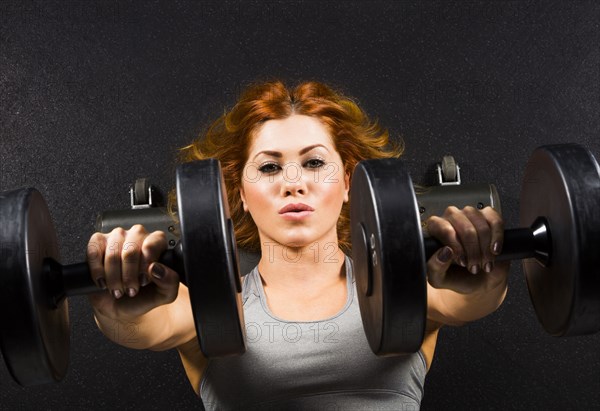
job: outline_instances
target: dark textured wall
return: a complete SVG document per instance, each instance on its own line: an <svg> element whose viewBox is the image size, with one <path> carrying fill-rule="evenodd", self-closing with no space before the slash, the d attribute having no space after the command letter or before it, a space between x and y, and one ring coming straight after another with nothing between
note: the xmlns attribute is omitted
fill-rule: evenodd
<svg viewBox="0 0 600 411"><path fill-rule="evenodd" d="M431 165L450 152L461 162L464 180L494 182L500 190L507 227L518 224L518 200L522 171L530 152L540 144L577 141L600 156L600 27L600 5L595 1L418 1L264 1L260 2L182 1L5 1L0 2L0 191L34 185L45 195L56 223L64 261L82 261L96 212L128 205L127 187L136 177L145 176L164 189L174 184L173 160L177 148L187 144L207 122L232 105L239 90L250 81L276 77L291 82L310 78L324 81L355 97L367 111L406 142L406 161L418 182L431 182ZM588 409L600 406L600 335L558 340L545 334L535 318L519 263L512 267L509 295L500 310L486 318L468 326L442 329L433 366L428 376L423 409ZM71 300L72 335L71 364L67 378L61 384L25 389L13 383L4 365L0 365L0 409L194 409L199 407L175 352L155 353L126 350L111 343L96 330L86 297Z"/></svg>

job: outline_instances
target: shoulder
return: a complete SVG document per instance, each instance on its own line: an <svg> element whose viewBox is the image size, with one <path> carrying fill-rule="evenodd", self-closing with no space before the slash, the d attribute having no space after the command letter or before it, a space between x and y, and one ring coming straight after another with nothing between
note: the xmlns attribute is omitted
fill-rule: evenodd
<svg viewBox="0 0 600 411"><path fill-rule="evenodd" d="M241 278L242 294L242 302L245 303L251 296L260 297L260 294L258 281L260 281L260 276L258 272L258 266L256 266Z"/></svg>

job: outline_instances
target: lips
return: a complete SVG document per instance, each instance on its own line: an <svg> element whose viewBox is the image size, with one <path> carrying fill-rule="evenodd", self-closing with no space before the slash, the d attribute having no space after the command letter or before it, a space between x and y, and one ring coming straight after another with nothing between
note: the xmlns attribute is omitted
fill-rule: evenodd
<svg viewBox="0 0 600 411"><path fill-rule="evenodd" d="M279 214L292 213L297 213L305 211L313 211L315 210L311 207L305 204L301 203L297 203L295 204L289 204L285 206L279 210Z"/></svg>

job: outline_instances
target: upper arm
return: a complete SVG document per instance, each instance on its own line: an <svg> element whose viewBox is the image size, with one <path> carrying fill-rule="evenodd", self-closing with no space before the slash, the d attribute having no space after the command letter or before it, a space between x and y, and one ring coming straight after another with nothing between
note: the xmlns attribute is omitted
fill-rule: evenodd
<svg viewBox="0 0 600 411"><path fill-rule="evenodd" d="M439 289L432 287L427 281L427 319L424 339L421 347L426 363L428 372L432 364L439 331L443 325L463 325L464 323L458 321L452 317L443 303L443 299Z"/></svg>
<svg viewBox="0 0 600 411"><path fill-rule="evenodd" d="M202 377L208 363L207 358L203 355L197 338L193 338L192 340L177 348L183 365L188 379L193 389L197 395L200 395L200 385Z"/></svg>
<svg viewBox="0 0 600 411"><path fill-rule="evenodd" d="M184 285L180 283L177 298L171 304L159 307L166 309L168 317L161 326L165 328L163 331L165 336L161 343L151 348L156 351L166 350L178 347L186 343L197 336L195 326L188 288Z"/></svg>
<svg viewBox="0 0 600 411"><path fill-rule="evenodd" d="M171 311L171 322L174 326L173 335L180 341L186 342L197 336L191 302L189 292L187 287L180 283L179 287L178 298L168 307Z"/></svg>
<svg viewBox="0 0 600 411"><path fill-rule="evenodd" d="M200 383L208 361L201 351L197 336L188 288L184 285L180 284L177 299L168 306L170 312L169 316L172 329L170 333L173 339L170 345L176 347L178 351L188 379L197 395L199 395Z"/></svg>

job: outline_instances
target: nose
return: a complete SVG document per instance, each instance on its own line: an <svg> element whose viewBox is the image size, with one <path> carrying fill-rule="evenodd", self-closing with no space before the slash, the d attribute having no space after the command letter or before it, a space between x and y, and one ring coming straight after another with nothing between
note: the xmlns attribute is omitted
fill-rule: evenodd
<svg viewBox="0 0 600 411"><path fill-rule="evenodd" d="M285 166L282 173L283 180L282 185L282 193L285 197L293 195L305 195L307 188L302 172L302 168L296 164L292 163Z"/></svg>

